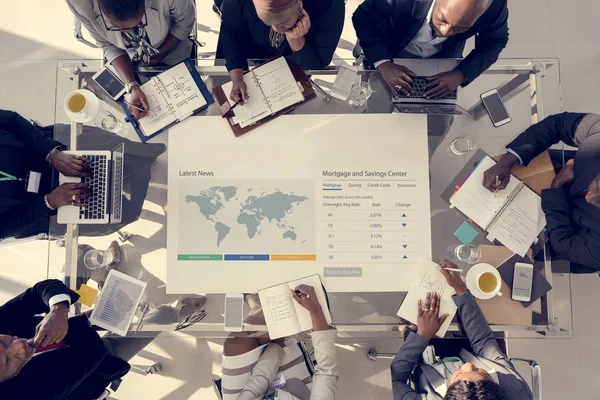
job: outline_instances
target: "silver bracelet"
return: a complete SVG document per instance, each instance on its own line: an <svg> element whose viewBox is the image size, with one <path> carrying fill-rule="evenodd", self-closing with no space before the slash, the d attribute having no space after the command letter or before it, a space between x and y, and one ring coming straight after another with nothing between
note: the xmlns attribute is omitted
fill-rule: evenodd
<svg viewBox="0 0 600 400"><path fill-rule="evenodd" d="M44 202L48 209L52 210L53 211L57 209L55 208L53 208L48 201L47 197L49 196L47 195L45 195L43 199L44 199Z"/></svg>
<svg viewBox="0 0 600 400"><path fill-rule="evenodd" d="M56 152L60 150L60 146L57 146L54 148L47 154L46 159L47 162L50 163L50 159Z"/></svg>

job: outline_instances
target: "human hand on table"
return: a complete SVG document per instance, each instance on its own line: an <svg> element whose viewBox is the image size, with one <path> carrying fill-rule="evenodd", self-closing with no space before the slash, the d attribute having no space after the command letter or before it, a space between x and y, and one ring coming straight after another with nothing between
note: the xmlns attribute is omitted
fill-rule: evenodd
<svg viewBox="0 0 600 400"><path fill-rule="evenodd" d="M306 285L298 285L292 292L292 296L295 300L298 303L312 314L313 313L322 312L322 309L315 291L313 287ZM297 292L301 293L300 297Z"/></svg>
<svg viewBox="0 0 600 400"><path fill-rule="evenodd" d="M63 184L54 189L46 198L50 206L55 209L61 206L70 205L81 207L85 205L80 201L90 196L90 189L88 184L82 183L63 183Z"/></svg>
<svg viewBox="0 0 600 400"><path fill-rule="evenodd" d="M482 183L484 187L493 192L505 189L510 180L510 172L514 165L517 163L518 159L513 153L506 153L496 164L484 172L483 183Z"/></svg>
<svg viewBox="0 0 600 400"><path fill-rule="evenodd" d="M416 75L413 71L402 65L395 64L390 61L388 61L381 64L377 67L384 79L391 89L393 97L397 98L399 92L407 96L411 95L413 79Z"/></svg>
<svg viewBox="0 0 600 400"><path fill-rule="evenodd" d="M148 101L146 96L142 90L139 86L133 86L130 94L126 96L127 102L132 104L127 106L129 110L136 119L139 119L145 117L150 108ZM141 111L135 107L143 108L143 111Z"/></svg>
<svg viewBox="0 0 600 400"><path fill-rule="evenodd" d="M465 77L459 70L455 69L455 70L445 72L428 77L427 78L428 83L425 88L428 91L423 95L428 99L434 99L442 97L454 91L465 81Z"/></svg>
<svg viewBox="0 0 600 400"><path fill-rule="evenodd" d="M468 289L465 282L461 278L460 272L456 271L449 271L444 268L452 268L457 269L457 266L452 262L446 259L439 263L440 271L446 280L449 286L453 288L457 295L461 295L465 293Z"/></svg>
<svg viewBox="0 0 600 400"><path fill-rule="evenodd" d="M432 339L440 328L448 316L448 314L439 317L440 305L440 299L439 294L428 292L426 298L424 306L422 300L418 300L417 330L417 334L421 336L428 341Z"/></svg>
<svg viewBox="0 0 600 400"><path fill-rule="evenodd" d="M58 171L67 176L82 177L86 177L90 176L90 168L89 161L84 157L77 155L63 153L61 150L55 150L48 158L48 162Z"/></svg>
<svg viewBox="0 0 600 400"><path fill-rule="evenodd" d="M232 87L230 95L230 100L237 104L240 100L244 100L243 101L242 105L248 102L247 86L243 79L243 69L234 69L230 71L230 75L232 82Z"/></svg>

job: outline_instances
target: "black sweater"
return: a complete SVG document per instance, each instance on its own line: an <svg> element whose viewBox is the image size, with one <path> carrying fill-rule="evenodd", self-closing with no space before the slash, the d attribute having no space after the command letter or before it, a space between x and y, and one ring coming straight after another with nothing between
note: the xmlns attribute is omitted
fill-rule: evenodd
<svg viewBox="0 0 600 400"><path fill-rule="evenodd" d="M340 38L344 23L345 5L343 0L303 0L303 7L308 14L311 22L311 27L305 37L306 41L304 46L300 51L293 53L285 39L279 49L271 47L269 39L270 27L266 25L259 19L254 6L252 0L224 0L222 8L222 19L217 54L217 58L225 58L227 69L248 69L247 59L269 59L282 55L299 64L305 69L322 69L330 63Z"/></svg>

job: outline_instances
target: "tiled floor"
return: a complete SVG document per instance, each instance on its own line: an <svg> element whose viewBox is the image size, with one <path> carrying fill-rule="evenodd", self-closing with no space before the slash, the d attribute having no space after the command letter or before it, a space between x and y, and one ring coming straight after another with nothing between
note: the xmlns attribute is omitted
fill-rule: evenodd
<svg viewBox="0 0 600 400"><path fill-rule="evenodd" d="M98 51L77 43L71 35L72 17L63 1L31 0L27 2L3 2L0 20L0 108L13 109L43 123L52 123L54 111L55 60L61 58L98 58ZM600 11L599 0L509 0L511 34L509 44L500 57L559 57L561 64L563 110L600 112L600 97L596 94L600 84L600 26L597 22ZM510 340L509 345L511 355L536 359L543 365L544 399L600 399L600 369L596 361L600 353L600 279L596 276L574 276L572 282L575 338L568 339ZM209 381L219 374L221 341L209 341L186 338L166 338L156 340L134 362L160 361L163 366L162 374L145 377L130 373L115 398L122 399L144 398L170 400L215 398ZM372 362L365 359L366 350L375 342L344 343L339 346L341 373L339 399L390 399L389 361L383 360ZM28 242L10 247L0 247L0 302L46 277L47 246L38 242ZM211 12L209 0L198 0L199 37L208 44L204 51L214 51L218 35L218 18ZM357 0L348 0L346 22L337 57L349 58L355 38L350 20L352 12L358 4ZM384 351L397 351L399 340L378 340L377 347Z"/></svg>

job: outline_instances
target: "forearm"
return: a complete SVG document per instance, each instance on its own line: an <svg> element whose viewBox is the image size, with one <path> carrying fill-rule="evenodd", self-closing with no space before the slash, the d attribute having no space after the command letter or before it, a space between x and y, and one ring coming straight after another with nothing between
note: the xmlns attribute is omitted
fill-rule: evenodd
<svg viewBox="0 0 600 400"><path fill-rule="evenodd" d="M458 314L464 330L476 355L480 355L493 360L500 351L491 329L484 316L471 293L468 291L463 294L453 296L453 299L458 308ZM495 353L492 355L489 353Z"/></svg>
<svg viewBox="0 0 600 400"><path fill-rule="evenodd" d="M311 311L311 318L313 327L313 331L321 331L328 330L329 326L326 320L325 316L321 307L319 305L319 308L314 310L315 311Z"/></svg>
<svg viewBox="0 0 600 400"><path fill-rule="evenodd" d="M173 34L169 33L168 35L163 42L158 48L159 52L159 57L162 59L176 48L181 41L181 40L174 36Z"/></svg>
<svg viewBox="0 0 600 400"><path fill-rule="evenodd" d="M136 79L131 60L128 55L124 55L116 58L111 64L115 69L121 78L124 83L134 82Z"/></svg>
<svg viewBox="0 0 600 400"><path fill-rule="evenodd" d="M28 205L22 206L3 214L0 218L0 238L16 237L33 225L44 218L49 226L48 218L53 211L47 207L44 201L43 196L39 196L30 203Z"/></svg>
<svg viewBox="0 0 600 400"><path fill-rule="evenodd" d="M15 111L0 110L0 130L3 130L11 134L17 139L23 143L31 147L41 156L46 157L51 150L56 147L65 148L62 144L54 140L50 137L42 132L36 127Z"/></svg>
<svg viewBox="0 0 600 400"><path fill-rule="evenodd" d="M421 336L411 331L402 346L392 362L390 367L391 373L393 394L395 399L399 399L412 398L411 395L416 395L416 392L407 383L413 370L418 363L423 352L428 345L428 341Z"/></svg>

